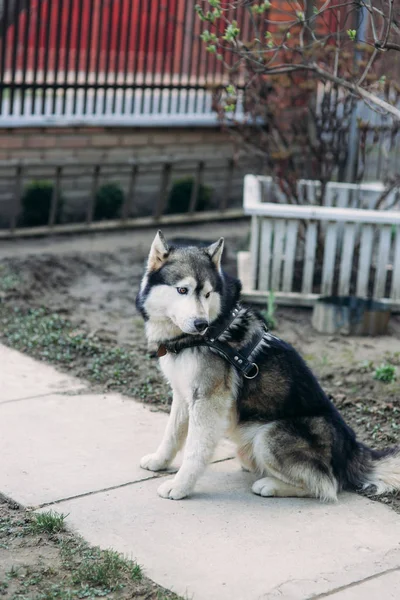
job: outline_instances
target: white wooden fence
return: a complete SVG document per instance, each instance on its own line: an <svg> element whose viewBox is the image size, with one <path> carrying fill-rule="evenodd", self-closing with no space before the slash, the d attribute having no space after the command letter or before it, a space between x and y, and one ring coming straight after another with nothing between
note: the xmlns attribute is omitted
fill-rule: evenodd
<svg viewBox="0 0 400 600"><path fill-rule="evenodd" d="M328 182L323 201L321 205L346 208L353 208L374 209L385 190L385 186L382 181L355 184L335 182ZM320 205L321 181L300 179L297 184L297 191L300 204ZM271 177L266 176L257 178L261 187L262 201L271 201L283 203L287 203L287 199ZM380 205L384 209L400 205L400 188L394 188L389 192Z"/></svg>
<svg viewBox="0 0 400 600"><path fill-rule="evenodd" d="M252 217L250 253L241 253L239 257L239 275L242 280L244 289L244 299L263 302L272 289L278 303L308 306L313 305L317 297L335 294L343 296L354 295L363 298L371 297L389 304L395 309L400 309L400 211L375 210L332 206L298 205L263 202L263 188L268 178L246 175L244 187L244 212Z"/></svg>

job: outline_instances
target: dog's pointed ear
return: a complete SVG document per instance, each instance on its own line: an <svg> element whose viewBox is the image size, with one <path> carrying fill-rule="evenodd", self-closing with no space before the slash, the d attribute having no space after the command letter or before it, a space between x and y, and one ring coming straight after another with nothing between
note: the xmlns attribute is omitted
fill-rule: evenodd
<svg viewBox="0 0 400 600"><path fill-rule="evenodd" d="M221 261L224 245L224 239L222 236L218 241L211 245L206 248L206 251L209 255L212 261L218 270L221 270Z"/></svg>
<svg viewBox="0 0 400 600"><path fill-rule="evenodd" d="M150 251L147 264L147 268L148 272L158 270L162 266L168 257L170 250L162 232L159 230L156 235L153 241Z"/></svg>

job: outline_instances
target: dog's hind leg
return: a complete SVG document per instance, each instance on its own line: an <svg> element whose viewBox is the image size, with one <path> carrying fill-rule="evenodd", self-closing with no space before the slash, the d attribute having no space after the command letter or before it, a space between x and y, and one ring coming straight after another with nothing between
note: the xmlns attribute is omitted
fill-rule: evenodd
<svg viewBox="0 0 400 600"><path fill-rule="evenodd" d="M265 486L265 492L259 495L285 495L285 488L288 495L316 497L323 501L337 501L338 483L333 474L331 464L331 433L328 425L322 417L303 418L278 421L259 427L255 432L253 440L253 455L259 472L272 477L280 483L260 480L254 484L253 491L258 494ZM268 488L276 493L267 494ZM298 489L301 493L294 493Z"/></svg>
<svg viewBox="0 0 400 600"><path fill-rule="evenodd" d="M166 469L175 457L178 451L182 448L186 438L188 429L188 421L189 417L187 403L179 395L174 392L172 405L170 414L166 429L163 438L159 447L155 453L144 456L140 462L140 466L145 469L152 471L158 471Z"/></svg>
<svg viewBox="0 0 400 600"><path fill-rule="evenodd" d="M312 495L302 488L284 482L274 477L265 477L258 480L253 484L252 489L253 493L265 497L306 497Z"/></svg>

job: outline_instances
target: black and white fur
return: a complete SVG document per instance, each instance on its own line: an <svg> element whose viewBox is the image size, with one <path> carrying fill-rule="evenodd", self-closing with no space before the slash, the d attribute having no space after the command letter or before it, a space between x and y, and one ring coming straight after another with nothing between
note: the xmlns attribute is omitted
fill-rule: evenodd
<svg viewBox="0 0 400 600"><path fill-rule="evenodd" d="M142 458L141 467L153 471L165 470L185 444L183 463L175 477L162 483L157 492L164 498L182 499L191 493L199 477L209 462L220 439L226 434L236 443L239 457L244 468L257 473L259 477L252 487L253 492L262 496L282 496L315 497L325 501L335 501L340 490L374 487L377 494L400 490L400 449L377 452L361 444L321 388L317 380L298 353L291 346L267 331L263 318L253 310L241 307L237 317L221 339L241 351L254 344L255 336L264 335L250 359L258 364L260 373L254 380L247 380L224 359L207 347L186 348L178 354L168 353L160 359L161 369L173 389L173 401L167 427L161 443L155 453ZM146 270L137 299L137 306L144 318L149 346L156 350L160 345L201 335L208 324L223 323L238 302L241 288L239 281L226 275L221 269L223 239L204 249L193 247L170 247L159 231L151 247Z"/></svg>

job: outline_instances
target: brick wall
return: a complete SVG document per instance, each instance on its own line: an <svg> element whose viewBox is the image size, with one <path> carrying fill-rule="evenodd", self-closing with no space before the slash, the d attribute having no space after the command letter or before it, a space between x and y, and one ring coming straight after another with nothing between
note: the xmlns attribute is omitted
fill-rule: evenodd
<svg viewBox="0 0 400 600"><path fill-rule="evenodd" d="M144 158L151 163L151 157L184 157L186 161L174 163L171 174L170 186L179 179L194 175L200 159L204 159L203 183L212 189L212 204L216 207L226 200L228 207L241 206L242 198L243 176L252 169L242 161L235 165L233 172L229 170L229 158L234 155L234 145L228 133L217 128L173 128L169 130L165 128L108 128L90 127L48 128L26 128L0 129L0 161L17 160L23 162L31 160L41 160L41 165L23 167L22 189L34 180L55 180L55 163L63 167L61 189L64 200L63 222L78 221L84 218L93 182L93 165L97 162L102 165L99 185L108 182L118 182L125 194L129 193L129 180L130 167L123 168L111 164L115 161L127 162L133 158ZM162 164L140 166L135 187L135 199L130 210L130 216L146 216L152 214L159 197L162 178ZM0 226L7 222L15 204L15 169L0 164ZM76 164L68 166L69 161Z"/></svg>
<svg viewBox="0 0 400 600"><path fill-rule="evenodd" d="M170 128L121 128L81 127L61 128L48 127L44 128L0 128L0 160L15 159L38 159L59 160L76 158L90 161L95 160L107 161L154 155L195 154L208 156L213 153L232 155L233 147L228 133L215 128Z"/></svg>

